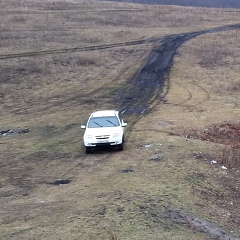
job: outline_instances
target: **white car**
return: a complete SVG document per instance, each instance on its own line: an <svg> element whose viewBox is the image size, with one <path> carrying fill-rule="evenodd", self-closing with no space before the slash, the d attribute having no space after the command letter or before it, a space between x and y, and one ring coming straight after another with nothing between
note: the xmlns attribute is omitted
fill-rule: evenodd
<svg viewBox="0 0 240 240"><path fill-rule="evenodd" d="M91 114L89 118L86 126L84 125L81 126L82 129L86 129L83 138L84 144L86 148L86 153L90 153L94 147L109 146L116 146L119 151L123 150L124 137L125 127L128 125L122 120L118 111L114 110L104 110L100 111L96 111Z"/></svg>

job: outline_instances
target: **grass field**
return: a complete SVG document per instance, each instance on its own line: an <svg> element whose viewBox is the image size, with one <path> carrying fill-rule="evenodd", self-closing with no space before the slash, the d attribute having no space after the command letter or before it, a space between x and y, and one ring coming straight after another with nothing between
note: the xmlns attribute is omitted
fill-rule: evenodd
<svg viewBox="0 0 240 240"><path fill-rule="evenodd" d="M96 109L116 108L118 104L113 93L124 86L142 66L157 43L152 39L180 33L190 32L238 23L240 12L232 9L215 9L102 2L98 1L72 1L2 0L0 14L0 131L12 129L13 133L6 136L0 135L0 239L112 239L189 239L200 240L213 238L191 226L188 220L179 218L180 210L210 222L240 238L240 221L239 150L240 84L239 80L240 48L240 30L234 30L203 34L184 43L178 51L163 93L165 99L155 106L149 114L139 117L133 127L129 116L125 116L129 125L124 152L105 150L86 155L83 146L81 124L85 123L90 113ZM209 128L216 142L202 138ZM30 129L28 133L17 133L26 127ZM228 127L235 125L236 131ZM228 169L221 169L223 164ZM218 163L211 164L212 159Z"/></svg>

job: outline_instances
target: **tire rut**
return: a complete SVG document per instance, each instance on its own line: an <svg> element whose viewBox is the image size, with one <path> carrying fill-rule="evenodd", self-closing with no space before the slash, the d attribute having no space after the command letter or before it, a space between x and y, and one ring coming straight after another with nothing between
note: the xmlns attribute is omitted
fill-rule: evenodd
<svg viewBox="0 0 240 240"><path fill-rule="evenodd" d="M196 88L193 92L193 90L188 90L190 89L183 84L182 84L178 81L175 83L186 91L186 95L185 99L182 100L177 103L172 103L170 104L176 106L189 107L193 107L198 106L205 101L209 100L210 99L210 95L208 91L203 87L188 79L188 83L190 83L194 87ZM198 94L200 92L202 92L204 96L203 95L201 99L195 98L195 96L194 91L196 91L197 88ZM198 100L198 103L196 104L192 103L197 100Z"/></svg>
<svg viewBox="0 0 240 240"><path fill-rule="evenodd" d="M115 90L110 87L117 83L121 84L120 81L126 75L127 77L128 72L135 66L140 64L146 57L146 53L143 55L139 55L132 61L130 65L123 64L119 69L109 72L105 76L103 71L103 78L110 79L107 84L108 88L108 92L106 94L106 82L105 84L87 92L88 93L82 93L77 89L69 94L65 96L59 95L53 97L49 97L46 104L42 107L35 111L34 116L39 116L44 111L49 111L50 108L54 108L59 107L60 109L63 103L65 107L71 107L79 105L79 102L84 103L90 103L95 105L95 109L101 108L102 103L107 101L112 102L111 96L114 94ZM21 108L21 111L24 111L24 114L33 114L34 110L39 99L29 101L26 109ZM125 86L126 84L121 85Z"/></svg>
<svg viewBox="0 0 240 240"><path fill-rule="evenodd" d="M154 42L157 40L161 39L159 38L148 38L150 39L145 39L130 41L117 43L107 44L97 45L93 46L77 47L68 48L58 49L53 49L38 51L28 52L16 53L0 55L0 60L4 60L12 58L34 57L37 56L49 55L59 53L77 52L92 51L97 50L101 50L118 47L127 46L137 45Z"/></svg>
<svg viewBox="0 0 240 240"><path fill-rule="evenodd" d="M30 11L25 10L25 12L23 11L0 11L0 14L19 14L30 15L34 14L36 15L51 14L68 13L81 13L98 12L138 12L147 11L143 9L139 9L135 8L137 9L108 9L90 10L73 10L69 9L61 10L54 10L36 11L30 10Z"/></svg>
<svg viewBox="0 0 240 240"><path fill-rule="evenodd" d="M235 237L221 228L216 226L210 222L201 218L195 216L191 214L187 213L180 209L169 208L165 207L161 213L159 215L165 219L168 220L172 221L179 224L185 224L190 225L190 227L194 228L199 231L204 233L212 238L222 240L239 240L239 238ZM157 213L152 213L155 217ZM151 209L150 212L151 213Z"/></svg>

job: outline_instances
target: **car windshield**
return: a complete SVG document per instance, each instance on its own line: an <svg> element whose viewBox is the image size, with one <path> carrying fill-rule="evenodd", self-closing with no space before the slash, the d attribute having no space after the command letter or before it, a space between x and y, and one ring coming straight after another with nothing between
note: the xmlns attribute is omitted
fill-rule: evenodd
<svg viewBox="0 0 240 240"><path fill-rule="evenodd" d="M113 127L120 126L120 124L118 118L114 116L109 116L111 117L96 117L90 118L89 122L87 127L90 128L108 127Z"/></svg>

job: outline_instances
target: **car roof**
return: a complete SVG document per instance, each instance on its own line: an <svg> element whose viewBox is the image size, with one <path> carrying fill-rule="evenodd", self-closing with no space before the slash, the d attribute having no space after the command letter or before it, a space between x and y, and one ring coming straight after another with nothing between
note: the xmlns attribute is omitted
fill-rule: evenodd
<svg viewBox="0 0 240 240"><path fill-rule="evenodd" d="M112 116L116 116L118 113L118 111L114 110L102 110L100 111L96 111L93 113L92 113L91 117L97 117Z"/></svg>

